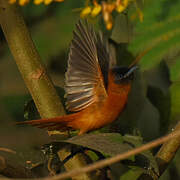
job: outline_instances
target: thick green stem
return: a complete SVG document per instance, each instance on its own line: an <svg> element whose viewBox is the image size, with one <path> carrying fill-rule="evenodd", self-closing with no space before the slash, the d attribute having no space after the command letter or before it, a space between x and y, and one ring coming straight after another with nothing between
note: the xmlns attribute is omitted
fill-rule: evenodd
<svg viewBox="0 0 180 180"><path fill-rule="evenodd" d="M167 167L174 157L177 151L180 147L180 140L179 136L175 138L174 138L167 142L162 145L162 146L156 155L156 157L158 164L160 172L160 176L165 171ZM179 122L174 129L174 131L180 131L180 122Z"/></svg>
<svg viewBox="0 0 180 180"><path fill-rule="evenodd" d="M24 22L24 20L18 8L14 5L9 5L7 0L0 0L0 22L7 41L12 54L22 75L27 86L31 94L39 112L41 116L46 118L51 117L58 116L64 114L64 110L62 104L61 106L60 100L54 88L52 83L47 74L45 69L41 63L40 57L34 45L30 35Z"/></svg>
<svg viewBox="0 0 180 180"><path fill-rule="evenodd" d="M19 9L16 5L10 5L7 0L0 0L0 23L5 36L9 46L11 52L25 82L31 94L39 112L42 118L46 118L55 117L59 116L65 113L63 107L52 83L52 82L48 76L44 67L41 62L41 59L35 47L28 30L26 26L23 18ZM76 155L76 157L73 162L74 163L68 164L68 162L65 166L68 171L76 167L80 167L85 165L85 158L82 158L82 156ZM93 179L89 175L83 174L81 179ZM59 156L63 158L66 154L65 150L60 153L59 152Z"/></svg>

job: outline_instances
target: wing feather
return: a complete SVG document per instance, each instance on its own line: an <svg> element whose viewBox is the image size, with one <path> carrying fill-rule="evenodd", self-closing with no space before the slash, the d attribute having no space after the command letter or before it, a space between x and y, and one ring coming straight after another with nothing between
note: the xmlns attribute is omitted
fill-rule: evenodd
<svg viewBox="0 0 180 180"><path fill-rule="evenodd" d="M68 87L67 94L68 94L67 98L69 96L73 96L73 94L75 94L79 93L79 95L84 92L89 91L91 91L95 88L91 86L93 85L86 86L88 85L80 87L78 86L74 86Z"/></svg>
<svg viewBox="0 0 180 180"><path fill-rule="evenodd" d="M73 32L73 39L71 43L68 61L68 66L65 78L65 87L66 95L65 95L67 99L66 104L67 109L71 111L78 111L83 109L87 107L91 104L98 100L98 93L95 92L99 91L97 87L100 87L104 97L107 97L106 86L107 88L107 79L109 64L109 55L108 48L104 45L104 41L101 36L96 34L94 30L87 21L83 22L79 21L76 25L76 31Z"/></svg>

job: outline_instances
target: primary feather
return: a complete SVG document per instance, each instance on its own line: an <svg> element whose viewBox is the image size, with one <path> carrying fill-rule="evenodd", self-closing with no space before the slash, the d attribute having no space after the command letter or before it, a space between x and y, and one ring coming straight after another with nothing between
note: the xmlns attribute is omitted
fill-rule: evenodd
<svg viewBox="0 0 180 180"><path fill-rule="evenodd" d="M101 33L96 34L93 28L86 22L79 21L73 34L73 39L71 43L68 61L68 66L65 78L65 88L67 101L66 102L66 106L68 110L73 111L79 111L87 107L97 100L98 96L96 93L96 87L104 89L103 91L104 96L108 96L106 90L108 81L109 59L109 55L108 44L103 37Z"/></svg>

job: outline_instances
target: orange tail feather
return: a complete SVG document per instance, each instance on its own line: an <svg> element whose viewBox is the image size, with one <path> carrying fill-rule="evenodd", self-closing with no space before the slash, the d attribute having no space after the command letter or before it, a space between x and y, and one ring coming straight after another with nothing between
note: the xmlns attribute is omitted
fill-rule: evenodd
<svg viewBox="0 0 180 180"><path fill-rule="evenodd" d="M33 120L21 122L17 122L16 124L18 125L25 124L31 125L39 128L45 128L49 130L65 130L70 128L74 128L70 126L71 122L75 120L77 116L77 113L73 113L75 114L61 116L53 118L41 119L37 120Z"/></svg>

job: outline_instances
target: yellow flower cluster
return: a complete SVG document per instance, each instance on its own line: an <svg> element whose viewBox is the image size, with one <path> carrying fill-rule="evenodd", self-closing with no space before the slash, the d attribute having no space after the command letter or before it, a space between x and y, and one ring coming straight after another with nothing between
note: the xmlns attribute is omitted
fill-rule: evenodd
<svg viewBox="0 0 180 180"><path fill-rule="evenodd" d="M141 10L137 5L136 0L101 0L99 4L98 2L100 1L96 0L86 0L87 4L82 10L80 14L80 15L82 18L90 15L91 17L95 17L99 14L102 13L103 18L107 29L110 30L112 29L113 23L113 19L112 12L115 11L119 13L123 12L128 6L131 3L129 2L134 2L137 12L132 18L135 18L138 14L140 21L143 21L143 14ZM34 4L38 5L42 3L43 3L46 5L47 5L54 1L58 2L62 2L65 0L33 0ZM9 0L10 3L14 3L17 2L22 6L28 3L29 3L30 0ZM92 2L92 4L88 3L91 2Z"/></svg>
<svg viewBox="0 0 180 180"><path fill-rule="evenodd" d="M81 17L86 17L84 16L91 15L93 17L97 16L101 11L104 19L105 25L106 23L106 27L109 31L112 27L113 21L112 15L112 12L115 10L119 13L123 12L127 7L129 3L130 0L122 0L106 1L101 1L101 4L98 4L97 0L93 0L93 6L86 6L81 12Z"/></svg>
<svg viewBox="0 0 180 180"><path fill-rule="evenodd" d="M34 4L39 5L37 4L44 3L46 5L50 4L52 1L61 2L65 0L34 0ZM12 4L16 2L20 3L18 4L22 6L27 4L27 2L28 4L30 0L10 0L8 1Z"/></svg>
<svg viewBox="0 0 180 180"><path fill-rule="evenodd" d="M38 5L39 4L43 2L44 2L45 5L47 5L51 3L52 1L61 2L65 0L34 0L34 4Z"/></svg>
<svg viewBox="0 0 180 180"><path fill-rule="evenodd" d="M98 4L96 0L94 0L93 3L94 6L90 7L92 6L86 6L81 12L81 17L84 17L90 14L91 14L92 17L95 17L96 16L101 12L102 8L100 4Z"/></svg>

